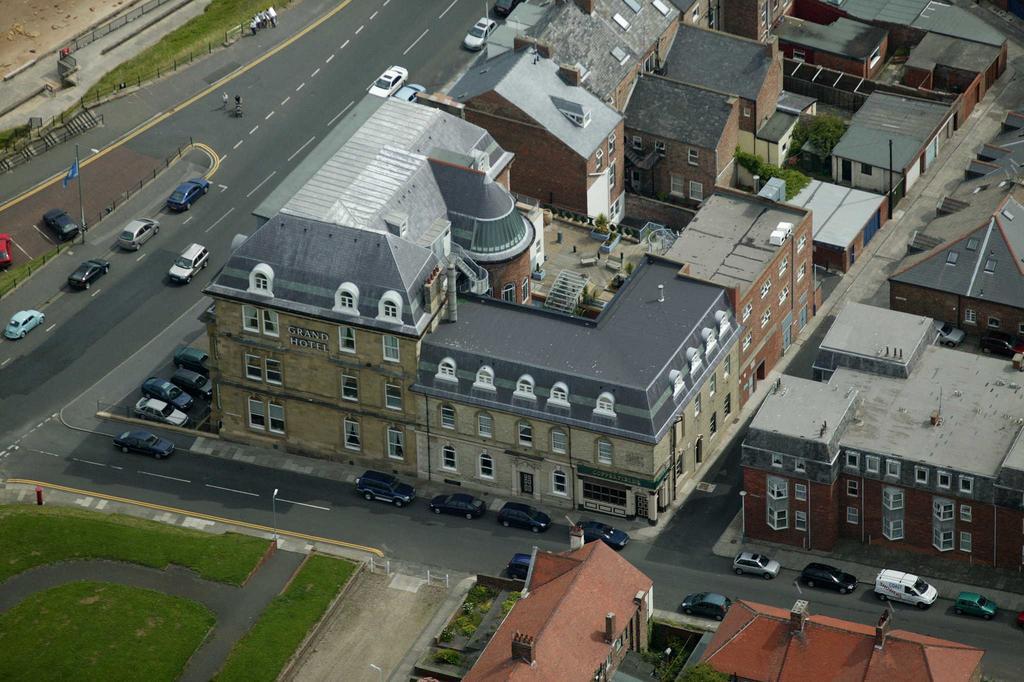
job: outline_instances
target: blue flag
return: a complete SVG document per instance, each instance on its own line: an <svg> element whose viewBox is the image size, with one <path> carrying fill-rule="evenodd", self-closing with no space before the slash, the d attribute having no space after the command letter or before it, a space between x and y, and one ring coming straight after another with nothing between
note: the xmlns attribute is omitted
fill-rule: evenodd
<svg viewBox="0 0 1024 682"><path fill-rule="evenodd" d="M69 169L64 179L62 184L63 188L67 188L70 181L78 177L79 173L79 167L77 159Z"/></svg>

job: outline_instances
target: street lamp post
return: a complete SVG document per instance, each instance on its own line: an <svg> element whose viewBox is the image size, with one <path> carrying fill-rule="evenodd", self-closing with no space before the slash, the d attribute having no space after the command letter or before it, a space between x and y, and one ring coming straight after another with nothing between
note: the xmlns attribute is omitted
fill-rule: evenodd
<svg viewBox="0 0 1024 682"><path fill-rule="evenodd" d="M747 494L746 490L741 490L739 493L741 500L741 541L740 539L741 546L745 541L745 498Z"/></svg>
<svg viewBox="0 0 1024 682"><path fill-rule="evenodd" d="M278 540L278 536L276 518L276 499L279 489L275 488L272 495L272 504L273 526L274 532L273 537L276 546Z"/></svg>
<svg viewBox="0 0 1024 682"><path fill-rule="evenodd" d="M369 667L378 672L379 679L383 682L384 678L384 673L381 667L374 664L370 662Z"/></svg>

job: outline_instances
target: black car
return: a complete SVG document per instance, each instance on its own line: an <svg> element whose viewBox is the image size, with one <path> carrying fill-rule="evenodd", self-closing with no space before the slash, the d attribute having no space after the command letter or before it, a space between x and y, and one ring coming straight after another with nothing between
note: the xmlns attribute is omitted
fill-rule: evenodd
<svg viewBox="0 0 1024 682"><path fill-rule="evenodd" d="M73 287L83 289L89 289L92 282L109 272L110 266L109 261L98 259L92 259L81 263L77 269L68 277L68 284Z"/></svg>
<svg viewBox="0 0 1024 682"><path fill-rule="evenodd" d="M56 233L61 241L66 241L76 236L80 230L80 226L62 209L52 209L44 214L43 219L45 224Z"/></svg>
<svg viewBox="0 0 1024 682"><path fill-rule="evenodd" d="M513 526L528 529L535 533L546 531L551 525L551 518L543 512L523 503L507 502L498 513L497 518L498 522L507 527Z"/></svg>
<svg viewBox="0 0 1024 682"><path fill-rule="evenodd" d="M1018 353L1024 353L1024 339L1018 338L1006 333L997 331L989 331L980 338L980 344L981 350L985 353L991 353L1007 357L1012 357Z"/></svg>
<svg viewBox="0 0 1024 682"><path fill-rule="evenodd" d="M194 405L194 399L177 386L166 380L158 377L149 377L141 386L142 395L149 398L156 398L172 405L177 409L186 412Z"/></svg>
<svg viewBox="0 0 1024 682"><path fill-rule="evenodd" d="M731 600L720 594L710 593L695 593L686 596L680 606L680 610L689 615L696 615L714 619L720 621L724 618L731 604Z"/></svg>
<svg viewBox="0 0 1024 682"><path fill-rule="evenodd" d="M625 532L600 522L599 521L585 521L579 524L583 531L584 535L584 542L587 543L597 540L601 540L610 547L616 550L620 550L630 541L630 536Z"/></svg>
<svg viewBox="0 0 1024 682"><path fill-rule="evenodd" d="M486 509L483 501L468 494L460 493L435 496L429 503L430 510L437 514L445 513L463 516L468 519L478 518L483 515Z"/></svg>
<svg viewBox="0 0 1024 682"><path fill-rule="evenodd" d="M525 580L529 571L532 559L531 554L520 553L516 553L509 562L506 568L507 577L515 579Z"/></svg>
<svg viewBox="0 0 1024 682"><path fill-rule="evenodd" d="M164 458L174 453L175 447L173 443L147 431L132 431L125 432L114 438L113 443L125 453L132 451L151 455L158 459Z"/></svg>
<svg viewBox="0 0 1024 682"><path fill-rule="evenodd" d="M853 591L857 585L856 577L833 566L819 563L809 563L801 573L799 580L809 587L820 587L837 591L841 594L846 594Z"/></svg>
<svg viewBox="0 0 1024 682"><path fill-rule="evenodd" d="M212 382L205 376L197 372L183 368L176 369L170 380L171 383L187 392L194 397L210 401L212 397Z"/></svg>
<svg viewBox="0 0 1024 682"><path fill-rule="evenodd" d="M507 17L523 0L496 0L494 8L495 14L501 17Z"/></svg>
<svg viewBox="0 0 1024 682"><path fill-rule="evenodd" d="M415 491L413 487L401 481L392 474L369 470L355 480L356 491L368 500L380 500L392 503L397 507L401 507L411 502L415 496Z"/></svg>
<svg viewBox="0 0 1024 682"><path fill-rule="evenodd" d="M202 350L186 346L182 346L176 350L173 361L176 368L184 368L205 376L209 376L209 370L207 366L208 354Z"/></svg>

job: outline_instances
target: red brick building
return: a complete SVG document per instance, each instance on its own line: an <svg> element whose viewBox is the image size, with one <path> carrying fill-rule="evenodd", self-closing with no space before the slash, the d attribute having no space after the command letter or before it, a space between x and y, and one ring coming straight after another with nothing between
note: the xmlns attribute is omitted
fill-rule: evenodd
<svg viewBox="0 0 1024 682"><path fill-rule="evenodd" d="M1024 414L1024 397L1013 387L1016 374L1008 362L930 345L936 336L930 318L850 303L841 311L822 343L813 371L828 383L786 377L767 398L752 421L742 446L745 533L747 537L827 551L840 539L1016 570L1024 563L1024 435L1015 415Z"/></svg>
<svg viewBox="0 0 1024 682"><path fill-rule="evenodd" d="M780 18L790 12L794 0L722 0L720 4L722 16L721 29L728 33L763 42L768 42L771 29Z"/></svg>
<svg viewBox="0 0 1024 682"><path fill-rule="evenodd" d="M487 62L485 68L471 70L451 88L450 96L462 104L462 114L465 119L488 130L503 148L515 153L516 161L510 177L511 191L539 199L543 203L564 208L591 216L603 214L616 223L624 213L623 119L621 115L582 86L581 68L560 66L525 49L505 53Z"/></svg>
<svg viewBox="0 0 1024 682"><path fill-rule="evenodd" d="M523 680L610 680L627 652L647 650L648 624L653 611L653 582L601 541L582 545L582 530L575 529L574 550L563 554L535 551L523 595L503 621L463 680L467 682Z"/></svg>
<svg viewBox="0 0 1024 682"><path fill-rule="evenodd" d="M863 78L872 79L883 69L887 58L888 35L884 29L841 17L831 24L823 25L792 17L783 17L774 31L784 57L844 72Z"/></svg>
<svg viewBox="0 0 1024 682"><path fill-rule="evenodd" d="M943 680L947 682L979 682L982 678L981 662L985 652L981 649L904 630L893 629L890 611L884 609L875 627L830 617L810 614L807 601L797 600L790 611L748 601L738 601L731 607L701 659L720 672L738 680L764 682L802 682L807 679L858 680L865 682L891 682L895 680Z"/></svg>
<svg viewBox="0 0 1024 682"><path fill-rule="evenodd" d="M813 285L812 260L812 223L811 212L738 191L720 188L704 205L666 254L666 258L682 264L681 273L725 287L736 312L737 322L744 327L740 348L740 401L743 405L761 380L765 378L813 315L815 290Z"/></svg>

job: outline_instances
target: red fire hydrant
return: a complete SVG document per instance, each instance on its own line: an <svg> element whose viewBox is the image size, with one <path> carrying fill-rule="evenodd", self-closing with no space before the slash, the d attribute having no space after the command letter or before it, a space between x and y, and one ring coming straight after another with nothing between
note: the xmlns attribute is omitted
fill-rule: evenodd
<svg viewBox="0 0 1024 682"><path fill-rule="evenodd" d="M43 490L41 486L36 486L35 490L36 496L37 505L43 505Z"/></svg>

